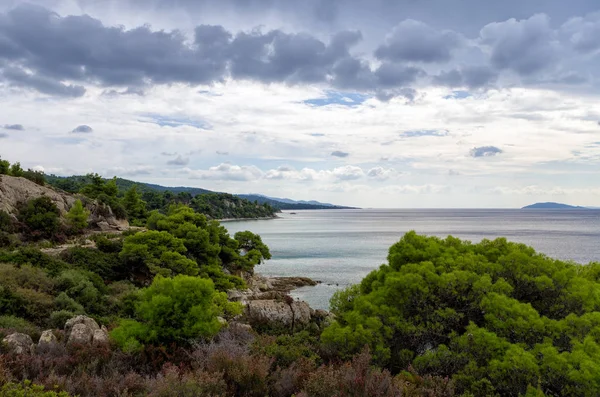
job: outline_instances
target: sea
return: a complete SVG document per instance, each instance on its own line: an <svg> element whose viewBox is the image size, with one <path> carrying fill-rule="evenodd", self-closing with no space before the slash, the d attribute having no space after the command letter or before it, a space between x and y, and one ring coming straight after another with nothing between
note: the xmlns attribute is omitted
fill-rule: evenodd
<svg viewBox="0 0 600 397"><path fill-rule="evenodd" d="M365 275L385 263L389 247L400 239L404 233L413 230L420 234L432 236L445 237L449 235L474 242L505 236L510 241L524 243L551 257L583 264L600 260L600 210L575 209L563 210L461 209L362 209L358 210L312 210L284 211L277 219L263 220L233 221L223 223L232 236L237 231L249 230L259 235L269 247L273 258L256 267L257 272L266 276L305 276L321 282L317 286L300 288L290 293L293 297L308 302L313 309L329 309L329 300L335 291L360 282Z"/></svg>

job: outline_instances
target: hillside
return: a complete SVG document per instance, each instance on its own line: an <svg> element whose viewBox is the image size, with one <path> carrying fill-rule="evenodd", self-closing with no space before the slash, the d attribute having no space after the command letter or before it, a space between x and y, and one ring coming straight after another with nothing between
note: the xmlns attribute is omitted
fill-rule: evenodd
<svg viewBox="0 0 600 397"><path fill-rule="evenodd" d="M257 194L242 194L232 195L225 193L211 191L206 189L191 187L170 187L154 184L133 181L117 177L115 180L121 196L133 186L137 186L137 190L144 196L144 200L148 203L150 209L159 209L165 204L156 196L156 192L164 195L165 191L176 196L176 200L189 204L191 199L199 195L208 194L226 195L220 198L223 199L234 196L255 203L262 205L266 204L276 210L335 209L350 209L355 208L317 202L313 200L309 201L299 201L269 197ZM64 177L53 175L46 175L46 181L52 185L68 192L74 193L80 191L83 186L91 182L89 175L83 176L74 176ZM212 196L211 201L213 204L217 202L216 196ZM236 201L236 205L238 205L244 201Z"/></svg>
<svg viewBox="0 0 600 397"><path fill-rule="evenodd" d="M275 198L254 194L242 194L238 196L250 201L255 201L261 204L267 203L274 208L282 210L293 210L338 209L354 209L354 207L339 206L315 201L296 201L288 199L283 199Z"/></svg>
<svg viewBox="0 0 600 397"><path fill-rule="evenodd" d="M523 207L522 209L586 209L586 207L577 206L573 206L565 204L552 202L545 202L541 203L537 203Z"/></svg>
<svg viewBox="0 0 600 397"><path fill-rule="evenodd" d="M155 210L165 211L170 204L181 204L188 205L212 219L268 218L273 217L279 210L264 203L257 203L226 193L213 192L205 189L186 187L167 187L153 184L141 183L121 178L106 179L91 175L63 177L51 175L45 177L49 184L64 191L72 193L80 192L84 187L93 184L94 178L105 182L114 181L117 189L116 194L118 198L124 198L127 192L135 186L137 192L145 204L146 210L150 211Z"/></svg>

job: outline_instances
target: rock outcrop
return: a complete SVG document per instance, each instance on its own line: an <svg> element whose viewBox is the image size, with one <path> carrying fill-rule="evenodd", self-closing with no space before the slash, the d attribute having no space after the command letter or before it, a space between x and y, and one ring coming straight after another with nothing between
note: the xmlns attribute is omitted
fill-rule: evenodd
<svg viewBox="0 0 600 397"><path fill-rule="evenodd" d="M90 344L96 346L110 343L109 342L108 330L104 326L100 327L94 319L83 315L79 315L70 319L66 322L64 327L67 344L84 344L88 345Z"/></svg>
<svg viewBox="0 0 600 397"><path fill-rule="evenodd" d="M255 274L245 274L244 279L248 287L246 290L231 290L227 292L229 300L242 303L245 307L245 311L240 320L259 330L268 328L295 331L311 327L321 328L330 324L334 317L331 313L324 310L313 310L306 302L294 300L287 293L299 287L316 285L320 282L304 277L267 277Z"/></svg>
<svg viewBox="0 0 600 397"><path fill-rule="evenodd" d="M47 330L43 331L38 342L38 348L50 348L57 345L58 341L52 330Z"/></svg>
<svg viewBox="0 0 600 397"><path fill-rule="evenodd" d="M49 186L41 186L29 180L22 177L15 177L4 175L0 175L0 210L4 211L14 216L17 214L19 206L30 200L44 196L49 197L57 207L63 216L68 212L76 200L81 197L62 191L53 188ZM120 231L128 229L130 224L125 220L120 220L116 218L109 206L83 199L86 204L86 209L90 211L88 222L104 231Z"/></svg>
<svg viewBox="0 0 600 397"><path fill-rule="evenodd" d="M109 337L107 328L103 326L99 329L94 331L92 338L92 345L96 346L105 345L109 343Z"/></svg>
<svg viewBox="0 0 600 397"><path fill-rule="evenodd" d="M34 343L32 339L29 335L21 333L14 333L7 336L3 339L3 343L7 346L10 352L16 354L33 354L35 349Z"/></svg>
<svg viewBox="0 0 600 397"><path fill-rule="evenodd" d="M80 323L74 325L71 330L68 339L67 344L91 344L93 338L94 332L91 328L84 324Z"/></svg>
<svg viewBox="0 0 600 397"><path fill-rule="evenodd" d="M267 327L271 328L290 329L292 332L306 328L311 323L311 310L309 306L306 302L298 301L294 301L290 303L284 301L268 300L254 300L248 302L245 315L248 322L252 327L258 329Z"/></svg>
<svg viewBox="0 0 600 397"><path fill-rule="evenodd" d="M52 200L63 214L67 212L76 200L74 196L65 192L60 192L46 186L41 186L29 180L22 177L15 177L4 175L0 175L0 209L10 214L15 214L18 210L19 205L26 202L31 199L46 196Z"/></svg>

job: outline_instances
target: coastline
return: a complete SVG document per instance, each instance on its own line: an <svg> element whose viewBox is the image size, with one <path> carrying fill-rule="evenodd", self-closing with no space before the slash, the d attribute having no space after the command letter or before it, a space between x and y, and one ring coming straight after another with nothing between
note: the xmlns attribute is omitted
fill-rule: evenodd
<svg viewBox="0 0 600 397"><path fill-rule="evenodd" d="M274 216L270 217L247 218L233 218L213 219L219 222L224 222L243 221L247 221L264 220L268 220L282 218L274 214Z"/></svg>

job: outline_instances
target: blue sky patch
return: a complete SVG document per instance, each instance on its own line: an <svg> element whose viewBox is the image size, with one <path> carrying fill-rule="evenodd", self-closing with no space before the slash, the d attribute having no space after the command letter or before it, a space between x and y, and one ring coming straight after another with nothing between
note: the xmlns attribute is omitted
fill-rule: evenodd
<svg viewBox="0 0 600 397"><path fill-rule="evenodd" d="M460 90L456 91L453 91L451 94L444 96L444 99L463 99L473 96L467 91Z"/></svg>
<svg viewBox="0 0 600 397"><path fill-rule="evenodd" d="M211 124L206 121L201 119L193 120L189 118L183 117L174 117L164 116L157 114L146 114L142 115L147 119L138 121L156 124L162 127L166 126L171 127L190 126L195 128L207 130L211 130L213 128Z"/></svg>
<svg viewBox="0 0 600 397"><path fill-rule="evenodd" d="M320 107L330 105L339 105L346 106L350 107L359 105L371 97L368 95L357 93L351 93L335 91L330 90L325 92L326 96L322 98L316 98L305 100L302 102L311 106Z"/></svg>

